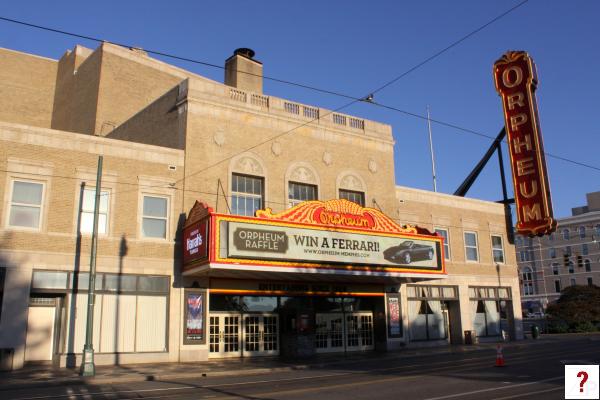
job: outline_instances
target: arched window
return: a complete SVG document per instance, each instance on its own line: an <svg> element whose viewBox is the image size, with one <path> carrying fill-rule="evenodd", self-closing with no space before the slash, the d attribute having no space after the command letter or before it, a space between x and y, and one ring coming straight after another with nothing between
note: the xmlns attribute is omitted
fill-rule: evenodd
<svg viewBox="0 0 600 400"><path fill-rule="evenodd" d="M307 201L318 200L319 177L315 169L310 164L303 162L298 162L291 165L288 169L286 174L288 206L292 207L302 202Z"/></svg>
<svg viewBox="0 0 600 400"><path fill-rule="evenodd" d="M264 208L265 196L266 170L262 161L259 157L251 153L244 153L232 159L229 167L231 183L229 187L231 199L231 213L235 215L254 216L257 210Z"/></svg>
<svg viewBox="0 0 600 400"><path fill-rule="evenodd" d="M339 173L337 180L338 197L341 199L345 199L356 203L364 207L366 203L366 193L367 189L364 181L359 174L349 171Z"/></svg>
<svg viewBox="0 0 600 400"><path fill-rule="evenodd" d="M561 233L564 240L569 240L570 238L570 232L568 228L565 228L561 230Z"/></svg>
<svg viewBox="0 0 600 400"><path fill-rule="evenodd" d="M586 272L591 272L591 261L588 259L586 259L585 261L584 259L584 263Z"/></svg>
<svg viewBox="0 0 600 400"><path fill-rule="evenodd" d="M586 236L586 230L585 226L580 226L578 229L580 239L581 238L585 238Z"/></svg>
<svg viewBox="0 0 600 400"><path fill-rule="evenodd" d="M533 289L533 276L532 269L529 267L525 267L523 270L522 274L523 284L523 294L526 295L532 295L534 294Z"/></svg>

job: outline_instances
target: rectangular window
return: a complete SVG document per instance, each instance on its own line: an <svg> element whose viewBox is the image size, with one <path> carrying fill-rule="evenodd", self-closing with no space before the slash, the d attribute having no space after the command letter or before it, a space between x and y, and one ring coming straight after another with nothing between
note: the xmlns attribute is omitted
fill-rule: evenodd
<svg viewBox="0 0 600 400"><path fill-rule="evenodd" d="M145 195L144 194L143 199L142 233L143 237L150 238L155 238L166 239L167 235L168 217L168 198Z"/></svg>
<svg viewBox="0 0 600 400"><path fill-rule="evenodd" d="M293 182L288 182L288 192L289 206L292 207L304 201L317 200L317 185L312 185Z"/></svg>
<svg viewBox="0 0 600 400"><path fill-rule="evenodd" d="M40 229L40 222L42 203L44 185L41 183L13 180L12 193L10 207L9 226L31 228L36 229Z"/></svg>
<svg viewBox="0 0 600 400"><path fill-rule="evenodd" d="M248 176L237 174L232 174L232 203L231 210L234 215L254 216L256 211L263 208L263 198L264 194L263 185L263 178Z"/></svg>
<svg viewBox="0 0 600 400"><path fill-rule="evenodd" d="M582 255L588 255L589 253L588 245L584 243L583 245L582 243Z"/></svg>
<svg viewBox="0 0 600 400"><path fill-rule="evenodd" d="M478 251L477 234L473 232L464 232L466 259L468 261L478 261Z"/></svg>
<svg viewBox="0 0 600 400"><path fill-rule="evenodd" d="M554 275L559 275L559 268L558 264L552 264L552 271Z"/></svg>
<svg viewBox="0 0 600 400"><path fill-rule="evenodd" d="M588 286L592 286L593 285L593 281L592 277L589 277L588 276L587 281Z"/></svg>
<svg viewBox="0 0 600 400"><path fill-rule="evenodd" d="M345 199L351 201L360 205L363 207L365 206L365 197L364 192L353 191L349 190L341 189L339 191L339 198L341 199Z"/></svg>
<svg viewBox="0 0 600 400"><path fill-rule="evenodd" d="M80 233L92 233L93 231L94 210L95 204L95 189L84 189L82 196L81 205L80 228ZM101 190L99 209L98 226L98 234L106 234L108 230L108 207L109 191Z"/></svg>
<svg viewBox="0 0 600 400"><path fill-rule="evenodd" d="M561 291L561 287L560 280L556 280L554 281L555 287L555 292L559 293Z"/></svg>
<svg viewBox="0 0 600 400"><path fill-rule="evenodd" d="M555 248L551 248L549 249L550 257L552 258L556 258L556 250Z"/></svg>
<svg viewBox="0 0 600 400"><path fill-rule="evenodd" d="M492 245L493 261L497 263L504 263L504 251L503 247L502 236L496 235L492 235L491 237L492 241Z"/></svg>
<svg viewBox="0 0 600 400"><path fill-rule="evenodd" d="M445 258L446 260L450 260L450 255L449 236L448 231L447 229L439 228L435 228L435 232L439 234L440 236L444 238L444 250Z"/></svg>
<svg viewBox="0 0 600 400"><path fill-rule="evenodd" d="M570 282L571 282L571 286L575 286L576 284L576 279L571 279Z"/></svg>

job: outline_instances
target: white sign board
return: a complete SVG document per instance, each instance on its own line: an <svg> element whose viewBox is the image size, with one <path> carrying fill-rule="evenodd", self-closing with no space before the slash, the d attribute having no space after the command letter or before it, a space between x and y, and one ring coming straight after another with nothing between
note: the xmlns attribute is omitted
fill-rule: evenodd
<svg viewBox="0 0 600 400"><path fill-rule="evenodd" d="M237 222L228 222L227 257L272 260L307 262L360 264L404 267L428 270L441 270L441 259L438 241L408 237L374 235L302 228L267 225Z"/></svg>

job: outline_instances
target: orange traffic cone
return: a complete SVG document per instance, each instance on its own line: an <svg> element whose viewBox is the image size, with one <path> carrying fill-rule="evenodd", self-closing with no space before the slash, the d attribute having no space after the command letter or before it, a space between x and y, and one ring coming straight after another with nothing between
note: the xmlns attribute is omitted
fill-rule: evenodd
<svg viewBox="0 0 600 400"><path fill-rule="evenodd" d="M503 350L501 345L498 345L497 348L497 354L496 358L495 367L504 367L505 365L505 363L503 355Z"/></svg>

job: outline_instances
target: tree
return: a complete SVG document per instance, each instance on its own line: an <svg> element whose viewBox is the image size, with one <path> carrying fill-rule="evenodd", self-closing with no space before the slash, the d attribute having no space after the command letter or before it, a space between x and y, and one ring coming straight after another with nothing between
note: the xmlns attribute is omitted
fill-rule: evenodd
<svg viewBox="0 0 600 400"><path fill-rule="evenodd" d="M594 331L600 327L600 287L594 285L586 286L577 285L568 287L563 290L559 299L554 303L549 305L547 310L550 326L555 326L559 331L565 329L571 332Z"/></svg>

